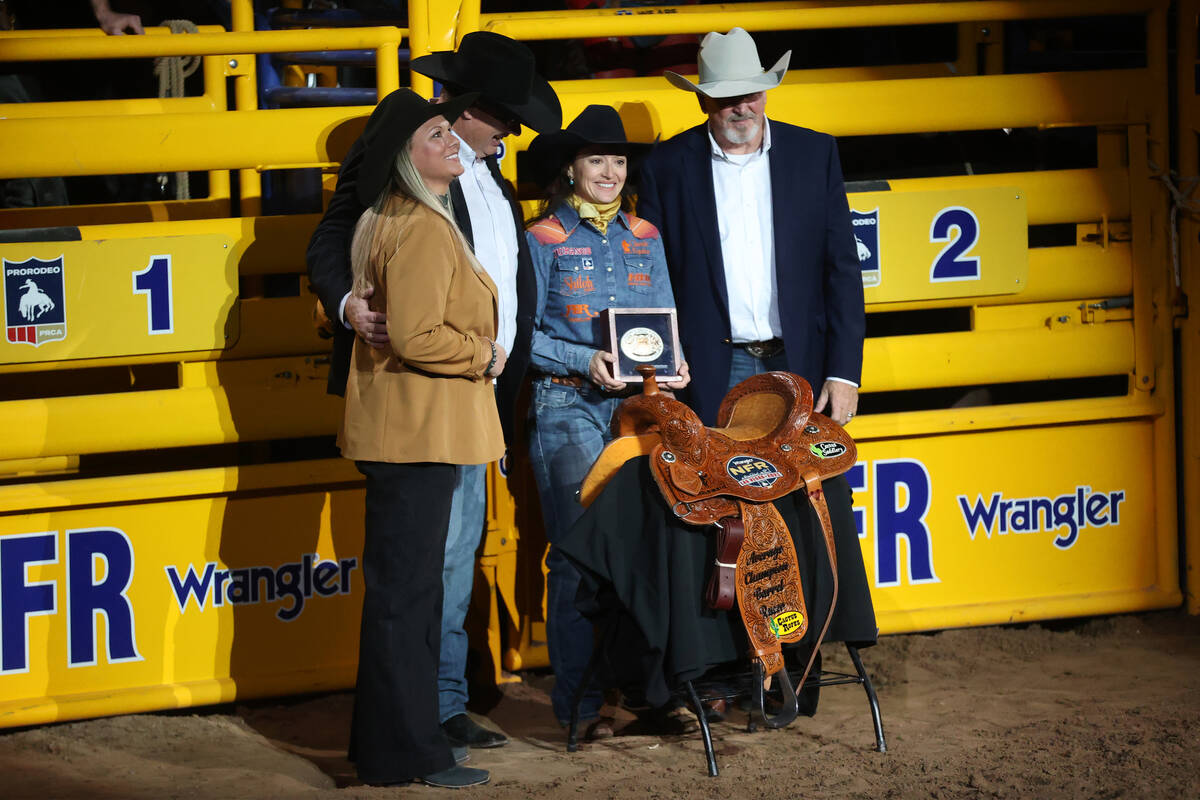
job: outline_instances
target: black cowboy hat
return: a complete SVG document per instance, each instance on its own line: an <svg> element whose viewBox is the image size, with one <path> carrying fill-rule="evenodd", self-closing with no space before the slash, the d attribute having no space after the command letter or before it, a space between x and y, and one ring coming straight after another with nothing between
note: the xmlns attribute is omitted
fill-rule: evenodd
<svg viewBox="0 0 1200 800"><path fill-rule="evenodd" d="M387 185L393 170L392 165L401 149L421 125L439 115L452 124L464 109L473 103L479 95L473 92L444 103L431 103L407 88L392 91L380 101L369 118L362 135L365 145L365 153L358 172L357 193L360 202L368 206L373 205Z"/></svg>
<svg viewBox="0 0 1200 800"><path fill-rule="evenodd" d="M411 62L410 67L413 71L453 87L479 92L485 100L507 110L521 123L538 132L558 130L562 121L561 106L557 96L547 81L535 72L534 56L526 46L505 36L487 31L475 31L464 36L457 51L442 51L419 57Z"/></svg>
<svg viewBox="0 0 1200 800"><path fill-rule="evenodd" d="M531 143L528 150L529 158L535 166L535 179L542 185L548 185L564 165L573 160L581 150L591 147L612 147L614 152L621 152L628 156L631 164L647 154L652 147L652 143L632 142L627 139L625 129L619 114L613 106L592 104L586 107L565 129L537 136Z"/></svg>

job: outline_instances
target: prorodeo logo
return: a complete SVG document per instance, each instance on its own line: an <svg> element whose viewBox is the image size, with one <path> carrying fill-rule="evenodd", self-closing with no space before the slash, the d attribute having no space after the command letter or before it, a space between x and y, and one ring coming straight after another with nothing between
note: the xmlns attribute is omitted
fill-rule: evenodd
<svg viewBox="0 0 1200 800"><path fill-rule="evenodd" d="M6 340L11 343L23 343L37 347L44 343L66 339L65 294L63 256L45 262L34 257L20 263L3 259L3 285L6 331Z"/></svg>
<svg viewBox="0 0 1200 800"><path fill-rule="evenodd" d="M838 442L830 441L821 441L810 446L810 452L817 457L824 459L837 457L845 453L847 449L844 445Z"/></svg>
<svg viewBox="0 0 1200 800"><path fill-rule="evenodd" d="M861 212L851 208L851 221L864 287L878 286L881 282L881 269L879 249L879 209L877 208L869 212Z"/></svg>
<svg viewBox="0 0 1200 800"><path fill-rule="evenodd" d="M316 595L322 597L351 594L351 571L357 567L357 559L321 560L319 554L305 554L300 562L285 563L279 566L258 566L234 569L218 568L218 562L206 562L200 569L189 563L183 576L177 566L169 566L165 568L172 592L181 613L186 611L189 599L193 599L201 613L210 605L217 608L228 602L235 605L282 601L290 596L292 605L280 607L275 614L280 620L291 622L302 613L306 600Z"/></svg>
<svg viewBox="0 0 1200 800"><path fill-rule="evenodd" d="M777 467L771 463L758 457L746 455L739 455L727 461L727 473L742 486L751 486L761 488L769 488L782 476Z"/></svg>
<svg viewBox="0 0 1200 800"><path fill-rule="evenodd" d="M980 526L989 540L993 534L1052 532L1064 529L1053 541L1058 549L1068 549L1074 545L1081 530L1087 527L1103 527L1119 524L1119 506L1125 499L1126 491L1094 492L1090 486L1077 486L1074 493L1054 497L1034 497L1007 499L999 492L993 493L987 502L978 494L972 507L967 496L959 495L957 499L970 536L973 540Z"/></svg>
<svg viewBox="0 0 1200 800"><path fill-rule="evenodd" d="M804 625L804 615L797 611L786 611L771 618L768 622L770 628L773 634L778 638L782 638L799 629Z"/></svg>

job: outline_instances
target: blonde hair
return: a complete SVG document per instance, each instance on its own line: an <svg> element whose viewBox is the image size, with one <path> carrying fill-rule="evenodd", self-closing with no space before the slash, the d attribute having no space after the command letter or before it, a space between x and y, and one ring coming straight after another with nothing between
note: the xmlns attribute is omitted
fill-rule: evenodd
<svg viewBox="0 0 1200 800"><path fill-rule="evenodd" d="M393 194L398 194L428 208L448 222L463 248L469 264L476 273L482 273L483 269L450 211L425 183L411 158L412 140L411 136L393 162L393 170L388 183L373 205L365 210L356 224L351 246L352 293L359 298L373 287L368 275L371 247L374 241L388 201Z"/></svg>

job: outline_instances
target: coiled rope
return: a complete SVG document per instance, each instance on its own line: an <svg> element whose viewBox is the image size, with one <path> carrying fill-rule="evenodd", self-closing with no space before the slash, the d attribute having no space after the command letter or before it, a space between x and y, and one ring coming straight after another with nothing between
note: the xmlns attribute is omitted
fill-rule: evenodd
<svg viewBox="0 0 1200 800"><path fill-rule="evenodd" d="M179 98L184 96L184 81L196 71L201 63L201 56L174 56L172 57L157 57L154 61L154 72L158 77L159 86L158 93L159 98ZM190 200L189 174L185 171L176 173L175 200ZM173 34L198 32L197 26L189 20L163 20L162 25L169 28ZM160 186L165 186L167 178L166 174L159 174Z"/></svg>

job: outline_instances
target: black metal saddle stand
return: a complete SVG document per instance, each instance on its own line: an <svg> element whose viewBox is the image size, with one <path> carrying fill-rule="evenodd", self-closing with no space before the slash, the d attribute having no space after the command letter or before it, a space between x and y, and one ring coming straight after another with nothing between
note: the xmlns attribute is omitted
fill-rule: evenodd
<svg viewBox="0 0 1200 800"><path fill-rule="evenodd" d="M751 697L756 705L750 712L747 730L754 733L760 720L768 727L784 727L795 717L794 711L783 723L773 724L764 707L760 668L734 677L724 676L714 679L701 678L694 681L686 681L676 691L676 696L685 701L697 718L705 750L708 775L715 778L719 774L714 752L711 733L704 703L719 700L730 700L745 696ZM815 670L804 680L804 688L854 684L862 685L867 696L873 723L877 752L886 752L886 745L877 695L863 664L857 648L847 643L846 647L857 674L844 673L825 670ZM598 644L583 675L574 697L567 737L567 752L578 751L579 709L583 696L592 685L598 666L607 649L606 642ZM803 674L803 668L789 669L789 684L799 681ZM790 698L794 707L795 695Z"/></svg>

